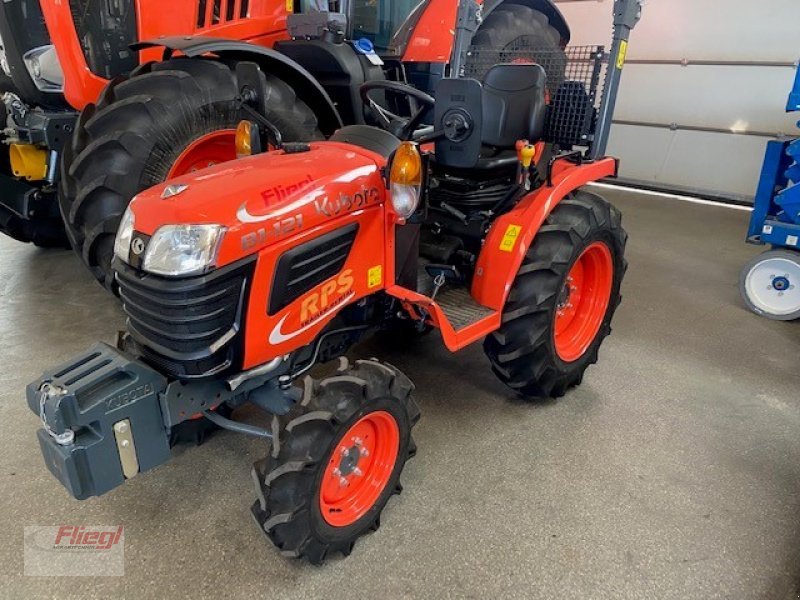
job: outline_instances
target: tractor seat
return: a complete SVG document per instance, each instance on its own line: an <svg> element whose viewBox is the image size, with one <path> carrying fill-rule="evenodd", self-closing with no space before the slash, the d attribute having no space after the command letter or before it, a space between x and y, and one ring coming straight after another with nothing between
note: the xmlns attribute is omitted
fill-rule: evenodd
<svg viewBox="0 0 800 600"><path fill-rule="evenodd" d="M442 121L449 110L462 110L474 116L476 123L474 133L462 142L438 141L435 162L443 167L474 169L485 171L514 168L518 162L515 147L517 140L526 139L533 143L541 140L544 135L547 108L546 97L547 76L545 70L538 64L497 64L488 71L480 85L473 80L443 80L437 92L437 103L443 96L443 101L436 114L436 128L443 128Z"/></svg>
<svg viewBox="0 0 800 600"><path fill-rule="evenodd" d="M516 141L523 138L534 142L541 139L544 132L546 109L545 93L547 78L545 71L539 64L502 64L493 66L486 75L483 82L482 103L483 120L482 127L482 144L502 148L514 148Z"/></svg>
<svg viewBox="0 0 800 600"><path fill-rule="evenodd" d="M382 129L373 126L356 124L345 126L336 131L327 141L346 143L358 146L367 149L388 159L395 151L400 144L400 140L392 134Z"/></svg>

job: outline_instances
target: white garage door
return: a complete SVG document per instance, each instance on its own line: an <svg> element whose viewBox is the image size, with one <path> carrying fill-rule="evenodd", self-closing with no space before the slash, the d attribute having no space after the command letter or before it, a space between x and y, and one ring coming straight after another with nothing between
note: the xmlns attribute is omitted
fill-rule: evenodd
<svg viewBox="0 0 800 600"><path fill-rule="evenodd" d="M800 54L800 0L647 0L640 25L633 31L608 151L622 159L621 177L658 187L752 201L767 140L785 135L796 136L798 113L786 115L785 109ZM573 30L572 44L609 43L612 0L556 0Z"/></svg>

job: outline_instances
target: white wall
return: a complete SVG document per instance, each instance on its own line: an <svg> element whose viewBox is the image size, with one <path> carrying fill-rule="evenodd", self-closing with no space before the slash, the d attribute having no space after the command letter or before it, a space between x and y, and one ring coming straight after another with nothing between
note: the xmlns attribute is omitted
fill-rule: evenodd
<svg viewBox="0 0 800 600"><path fill-rule="evenodd" d="M731 65L695 65L693 61L795 63L800 57L800 0L647 0L642 19L631 37L628 59L614 120L678 126L677 130L618 124L612 128L609 153L622 157L621 177L672 187L689 187L707 192L752 200L759 175L766 142L777 134L799 135L795 126L800 114L785 114L786 101L796 73L794 66ZM573 30L572 45L609 44L612 0L556 0ZM689 66L636 64L635 60L680 60L688 59ZM721 129L725 132L692 131L684 127Z"/></svg>

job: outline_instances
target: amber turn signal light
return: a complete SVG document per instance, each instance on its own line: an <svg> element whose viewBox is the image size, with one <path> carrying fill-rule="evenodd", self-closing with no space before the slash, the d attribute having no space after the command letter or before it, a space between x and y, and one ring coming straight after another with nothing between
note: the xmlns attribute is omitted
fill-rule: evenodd
<svg viewBox="0 0 800 600"><path fill-rule="evenodd" d="M418 186L421 185L422 177L422 160L416 143L407 141L401 143L397 149L392 164L390 175L390 183L394 184Z"/></svg>
<svg viewBox="0 0 800 600"><path fill-rule="evenodd" d="M235 136L235 148L238 159L239 158L260 153L262 150L261 146L260 133L257 125L248 120L243 120L237 125Z"/></svg>
<svg viewBox="0 0 800 600"><path fill-rule="evenodd" d="M412 215L419 205L422 179L422 160L416 143L407 141L401 143L395 153L390 172L390 191L393 208L402 219L406 219Z"/></svg>

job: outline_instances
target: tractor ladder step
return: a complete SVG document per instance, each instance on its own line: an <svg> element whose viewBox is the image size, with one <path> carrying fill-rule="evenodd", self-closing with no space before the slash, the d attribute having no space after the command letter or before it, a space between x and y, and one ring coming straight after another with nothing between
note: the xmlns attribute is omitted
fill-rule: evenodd
<svg viewBox="0 0 800 600"><path fill-rule="evenodd" d="M442 310L456 332L491 315L494 311L477 303L466 287L446 286L439 291L435 298L436 302Z"/></svg>

